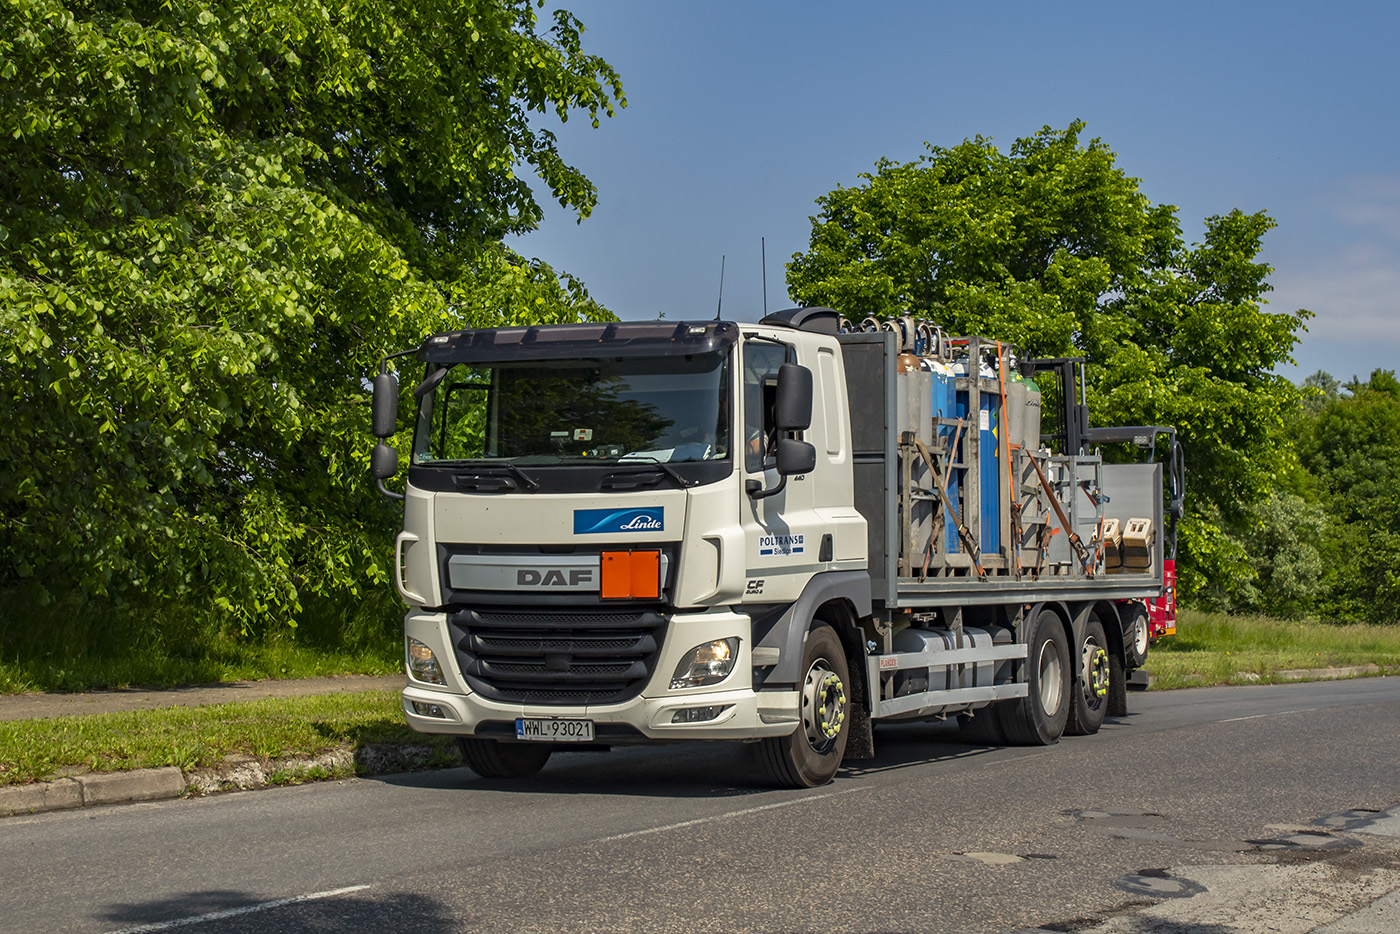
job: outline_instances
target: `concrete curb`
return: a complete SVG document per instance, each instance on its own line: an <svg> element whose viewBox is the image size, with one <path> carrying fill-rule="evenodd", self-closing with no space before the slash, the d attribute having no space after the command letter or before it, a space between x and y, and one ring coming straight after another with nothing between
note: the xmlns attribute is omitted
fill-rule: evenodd
<svg viewBox="0 0 1400 934"><path fill-rule="evenodd" d="M120 772L88 773L21 785L0 786L0 818L79 808L206 795L339 778L379 775L460 765L456 757L424 744L385 745L337 748L316 756L298 756L267 760L246 756L232 756L213 768L196 768L184 773L176 766Z"/></svg>
<svg viewBox="0 0 1400 934"><path fill-rule="evenodd" d="M91 773L44 782L0 787L0 816L7 816L177 797L185 793L186 784L181 770L174 766L125 772Z"/></svg>
<svg viewBox="0 0 1400 934"><path fill-rule="evenodd" d="M1290 680L1332 680L1388 673L1388 669L1383 670L1380 666L1374 663L1361 666L1356 666L1281 670L1277 673L1280 677Z"/></svg>

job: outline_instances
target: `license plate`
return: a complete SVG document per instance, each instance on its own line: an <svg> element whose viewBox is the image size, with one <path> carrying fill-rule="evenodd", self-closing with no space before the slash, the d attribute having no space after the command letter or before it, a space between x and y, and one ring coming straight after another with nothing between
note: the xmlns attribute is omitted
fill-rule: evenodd
<svg viewBox="0 0 1400 934"><path fill-rule="evenodd" d="M592 742L594 738L593 721L584 719L537 718L517 718L516 723L517 739L529 741L570 742Z"/></svg>

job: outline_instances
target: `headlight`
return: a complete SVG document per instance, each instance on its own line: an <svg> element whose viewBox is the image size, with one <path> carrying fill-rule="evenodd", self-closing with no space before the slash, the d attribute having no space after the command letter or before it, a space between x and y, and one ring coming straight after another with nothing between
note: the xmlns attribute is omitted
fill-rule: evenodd
<svg viewBox="0 0 1400 934"><path fill-rule="evenodd" d="M408 673L415 680L426 683L445 685L445 681L439 664L432 650L425 644L411 637L406 637L406 650Z"/></svg>
<svg viewBox="0 0 1400 934"><path fill-rule="evenodd" d="M718 683L730 675L738 654L739 640L736 636L699 645L688 651L677 667L670 683L670 689L685 689Z"/></svg>

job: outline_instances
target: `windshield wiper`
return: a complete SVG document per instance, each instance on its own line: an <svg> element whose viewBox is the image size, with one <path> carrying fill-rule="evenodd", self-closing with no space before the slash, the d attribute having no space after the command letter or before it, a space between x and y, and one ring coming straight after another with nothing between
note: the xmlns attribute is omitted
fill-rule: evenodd
<svg viewBox="0 0 1400 934"><path fill-rule="evenodd" d="M430 466L439 467L445 467L468 468L481 471L488 474L504 469L531 489L538 489L539 485L538 481L509 460L489 461L484 461L473 459L464 459L460 460L443 460L431 462Z"/></svg>
<svg viewBox="0 0 1400 934"><path fill-rule="evenodd" d="M525 483L528 488L535 489L539 488L539 483L526 472L510 461L505 461L501 464L521 481Z"/></svg>
<svg viewBox="0 0 1400 934"><path fill-rule="evenodd" d="M698 481L688 479L681 474L672 466L649 455L630 455L623 455L629 461L634 462L637 469L627 470L632 465L625 462L618 465L620 469L618 473L625 472L633 474L659 469L672 479L682 488L687 488L698 484Z"/></svg>

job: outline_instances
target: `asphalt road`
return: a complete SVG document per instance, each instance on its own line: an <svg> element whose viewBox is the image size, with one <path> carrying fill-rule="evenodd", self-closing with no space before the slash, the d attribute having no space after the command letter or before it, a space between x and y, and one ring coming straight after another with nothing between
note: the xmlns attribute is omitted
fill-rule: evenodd
<svg viewBox="0 0 1400 934"><path fill-rule="evenodd" d="M1207 689L1129 696L1134 714L1109 721L1097 736L1068 738L1053 747L992 749L962 744L947 727L905 726L877 730L878 759L808 792L764 789L747 747L707 744L556 756L536 780L518 783L487 782L458 769L0 821L0 932L463 931L850 931L996 932L1026 930L1129 932L1323 931L1329 934L1380 934L1400 930L1400 807L1396 736L1400 734L1400 677L1347 682Z"/></svg>

